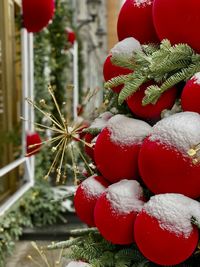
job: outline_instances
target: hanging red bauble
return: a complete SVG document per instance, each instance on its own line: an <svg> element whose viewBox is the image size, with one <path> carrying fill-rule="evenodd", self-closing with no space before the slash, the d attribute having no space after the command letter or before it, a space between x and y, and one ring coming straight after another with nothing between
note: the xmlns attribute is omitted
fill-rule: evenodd
<svg viewBox="0 0 200 267"><path fill-rule="evenodd" d="M143 44L146 43L153 43L158 42L158 39L154 28L152 16L152 5L153 1L151 0L126 0L126 1L122 7L118 18L118 22L117 26L118 36L119 40L122 40L126 38L131 36L135 38Z"/></svg>
<svg viewBox="0 0 200 267"><path fill-rule="evenodd" d="M109 185L107 181L102 177L101 176L93 175L85 180L79 185L75 194L74 200L74 204L76 212L79 218L88 225L91 226L95 226L93 212L94 214L94 208L97 200L100 196L105 190L108 186Z"/></svg>
<svg viewBox="0 0 200 267"><path fill-rule="evenodd" d="M184 88L183 89L181 97L181 105L183 110L186 111L191 111L195 112L200 113L200 72L196 74L189 80L188 80Z"/></svg>
<svg viewBox="0 0 200 267"><path fill-rule="evenodd" d="M139 156L139 168L141 177L149 189L156 194L163 193L180 193L192 198L196 198L200 197L200 181L199 177L200 169L200 163L198 163L198 149L195 149L200 142L200 116L198 113L190 112L182 112L163 119L154 126L151 135L145 139L142 145ZM194 155L191 156L191 148Z"/></svg>
<svg viewBox="0 0 200 267"><path fill-rule="evenodd" d="M22 0L22 7L23 25L27 30L29 32L38 32L48 25L49 21L53 18L55 6L54 5L54 0Z"/></svg>
<svg viewBox="0 0 200 267"><path fill-rule="evenodd" d="M95 143L91 141L97 136L90 133L86 133L84 137L85 143L86 141L89 145L85 144L85 145L84 149L86 154L92 159L93 162L94 160L94 149ZM90 144L92 146L89 146ZM93 147L92 145L93 143Z"/></svg>
<svg viewBox="0 0 200 267"><path fill-rule="evenodd" d="M189 1L175 0L154 0L153 7L153 19L156 30L158 35L161 40L166 38L170 40L172 44L182 43L186 43L190 45L194 49L198 52L200 52L200 36L197 31L199 27L200 23L200 15L199 11L200 7L200 1L196 0Z"/></svg>
<svg viewBox="0 0 200 267"><path fill-rule="evenodd" d="M145 95L145 91L148 86L152 84L153 83L147 83L140 86L140 87L138 91L137 91L131 96L127 99L127 103L130 109L134 114L143 119L147 119L156 120L160 119L161 112L165 109L171 109L174 104L176 99L177 91L175 87L172 88L164 92L155 104L150 104L143 106L142 103L142 99L143 99Z"/></svg>
<svg viewBox="0 0 200 267"><path fill-rule="evenodd" d="M26 135L26 149L27 155L28 157L38 153L40 151L41 145L42 142L40 137L38 133L36 132L34 133L30 133Z"/></svg>
<svg viewBox="0 0 200 267"><path fill-rule="evenodd" d="M76 40L76 35L74 31L70 28L66 28L66 32L67 40L72 46Z"/></svg>
<svg viewBox="0 0 200 267"><path fill-rule="evenodd" d="M139 249L146 258L155 263L163 266L176 265L184 261L192 255L197 245L199 237L198 230L196 227L191 224L191 218L196 216L199 221L200 204L198 202L179 194L165 194L161 195L157 195L151 198L150 201L145 204L142 212L137 215L134 226L134 235L135 241Z"/></svg>
<svg viewBox="0 0 200 267"><path fill-rule="evenodd" d="M137 181L123 180L119 182L109 186L107 190L102 195L98 200L96 204L94 214L96 227L97 227L103 237L107 240L115 244L129 244L133 242L133 227L136 215L142 209L144 202L143 192L141 187Z"/></svg>
<svg viewBox="0 0 200 267"><path fill-rule="evenodd" d="M109 120L107 125L99 135L96 142L94 151L95 157L95 161L97 168L105 178L112 182L116 182L123 179L138 179L138 156L142 141L151 131L151 126L145 122L127 117L123 115L115 115Z"/></svg>

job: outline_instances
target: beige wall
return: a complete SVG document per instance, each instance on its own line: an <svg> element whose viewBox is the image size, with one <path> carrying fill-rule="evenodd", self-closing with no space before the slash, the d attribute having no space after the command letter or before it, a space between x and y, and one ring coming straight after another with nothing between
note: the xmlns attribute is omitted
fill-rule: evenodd
<svg viewBox="0 0 200 267"><path fill-rule="evenodd" d="M107 0L107 17L108 15L107 22L107 27L108 39L108 43L107 48L108 46L108 51L113 47L116 42L118 42L117 33L117 20L119 12L122 2L121 0Z"/></svg>

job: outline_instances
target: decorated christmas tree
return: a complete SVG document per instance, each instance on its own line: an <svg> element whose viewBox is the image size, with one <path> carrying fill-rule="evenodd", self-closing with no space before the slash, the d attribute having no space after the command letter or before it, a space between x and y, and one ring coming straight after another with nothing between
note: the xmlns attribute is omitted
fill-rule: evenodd
<svg viewBox="0 0 200 267"><path fill-rule="evenodd" d="M199 238L200 212L200 150L200 38L198 31L200 24L200 1L162 0L126 0L120 12L117 25L119 41L113 48L105 61L103 70L105 81L105 93L104 110L85 132L86 145L85 150L94 166L94 174L80 183L75 194L74 203L77 215L90 228L71 234L79 237L49 247L49 248L70 247L70 256L73 260L67 267L80 266L108 267L171 266L200 266Z"/></svg>

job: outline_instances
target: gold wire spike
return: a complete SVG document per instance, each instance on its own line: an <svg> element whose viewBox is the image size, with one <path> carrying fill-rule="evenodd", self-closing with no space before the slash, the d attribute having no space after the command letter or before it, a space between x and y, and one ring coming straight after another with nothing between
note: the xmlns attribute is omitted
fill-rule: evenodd
<svg viewBox="0 0 200 267"><path fill-rule="evenodd" d="M192 148L187 151L187 153L192 159L193 164L195 164L195 165L199 163L200 161L200 155L197 155L200 153L198 153L200 150L200 143L198 144Z"/></svg>
<svg viewBox="0 0 200 267"><path fill-rule="evenodd" d="M50 121L50 125L45 125L40 123L32 122L36 127L40 129L40 131L50 130L53 136L48 139L44 141L39 144L30 145L29 148L37 148L39 146L48 145L52 154L54 155L53 161L47 173L44 177L45 181L49 178L51 173L54 171L56 172L56 183L62 182L60 181L65 182L67 176L66 173L67 157L66 155L68 151L71 155L71 158L74 175L74 180L77 184L78 177L77 179L77 167L76 158L74 154L74 149L73 147L75 142L73 141L75 140L80 142L87 146L91 147L92 145L79 138L79 134L82 127L80 123L74 122L69 123L67 119L67 115L62 114L62 112L55 97L53 89L51 85L48 86L48 91L52 99L57 111L58 116L54 116L48 108L44 99L40 100L38 106L35 102L28 98L26 99L29 104L36 110L43 114L44 117ZM91 176L94 172L90 167ZM84 156L79 151L79 155L81 154L81 159ZM84 160L85 164L87 162L85 158ZM21 119L25 121L22 117ZM29 156L28 154L25 156ZM33 152L29 153L32 154Z"/></svg>

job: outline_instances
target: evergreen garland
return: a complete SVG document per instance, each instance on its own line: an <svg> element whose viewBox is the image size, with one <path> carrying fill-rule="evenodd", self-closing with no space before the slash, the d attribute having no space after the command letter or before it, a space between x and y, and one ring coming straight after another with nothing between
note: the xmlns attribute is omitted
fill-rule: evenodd
<svg viewBox="0 0 200 267"><path fill-rule="evenodd" d="M116 77L105 83L105 88L112 88L124 83L124 87L120 93L118 98L119 104L122 104L127 98L138 90L140 86L148 81L154 81L157 85L148 86L145 92L145 96L142 103L146 105L151 103L155 104L161 95L167 90L182 81L186 81L196 73L200 71L200 55L195 53L195 52L188 44L177 44L172 46L169 40L166 39L161 42L160 46L152 45L142 45L142 50L134 53L130 58L122 54L118 55L114 54L112 57L113 64L133 70L134 72L127 75L123 75Z"/></svg>

